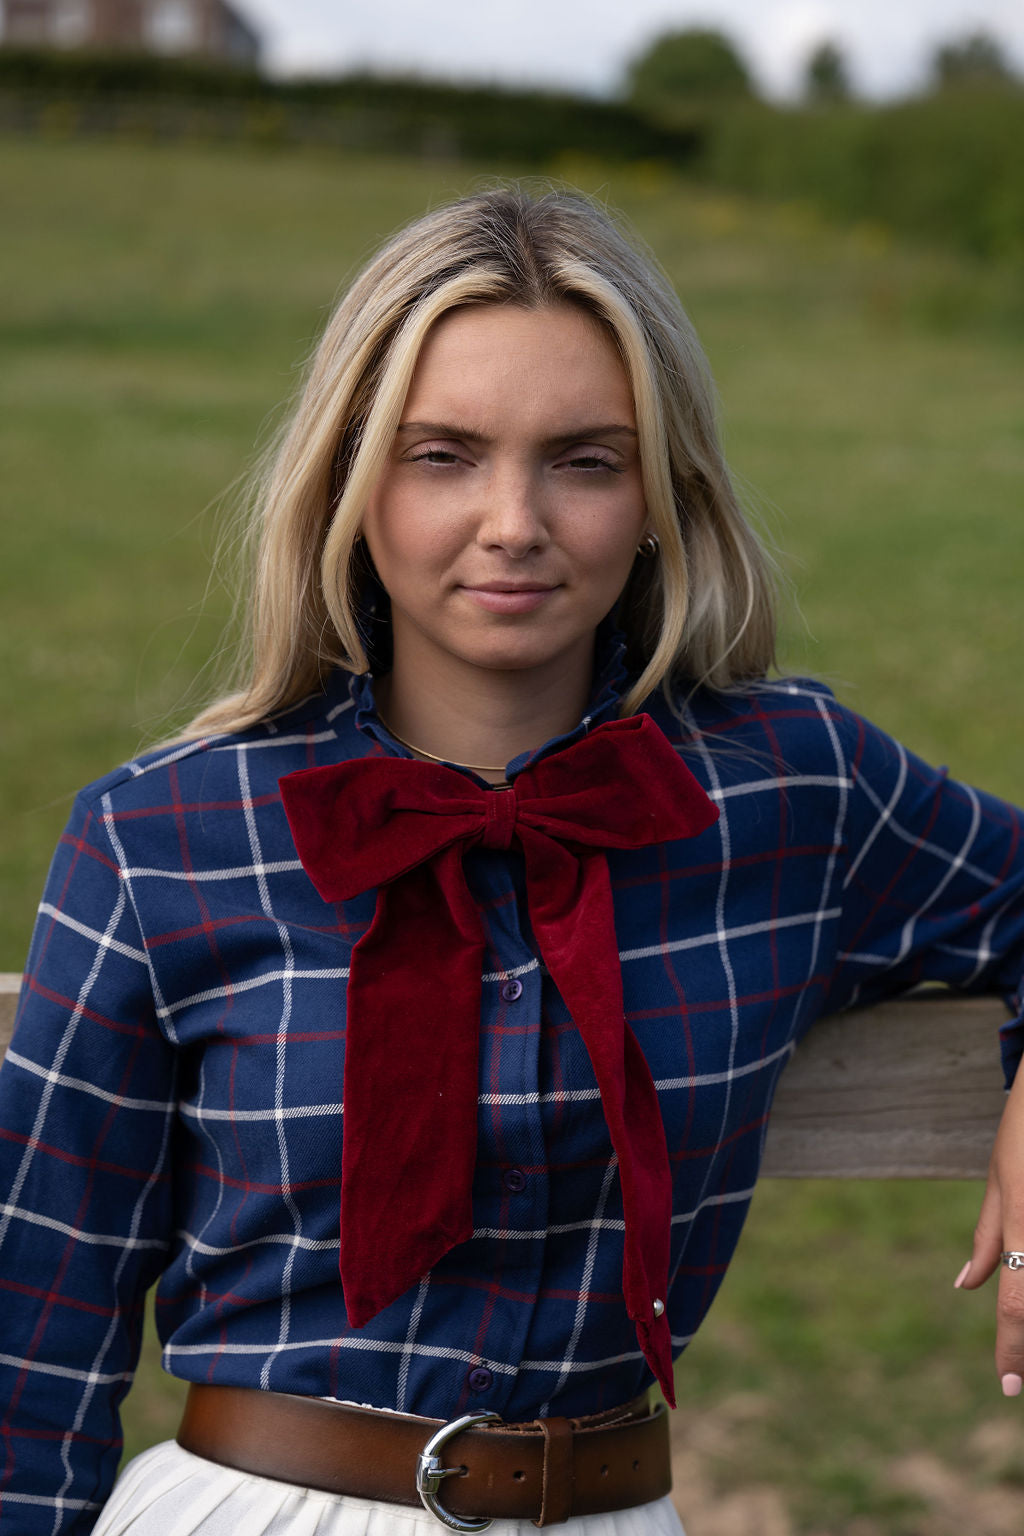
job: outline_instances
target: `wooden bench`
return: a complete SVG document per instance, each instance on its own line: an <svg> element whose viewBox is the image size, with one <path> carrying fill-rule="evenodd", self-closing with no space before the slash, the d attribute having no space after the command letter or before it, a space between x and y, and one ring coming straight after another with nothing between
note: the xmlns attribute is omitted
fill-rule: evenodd
<svg viewBox="0 0 1024 1536"><path fill-rule="evenodd" d="M966 997L937 989L819 1022L785 1069L773 1112L763 1173L771 1177L920 1178L983 1178L1004 1099L996 1033L1007 1012L997 997ZM0 972L0 1049L9 1043L20 977Z"/></svg>

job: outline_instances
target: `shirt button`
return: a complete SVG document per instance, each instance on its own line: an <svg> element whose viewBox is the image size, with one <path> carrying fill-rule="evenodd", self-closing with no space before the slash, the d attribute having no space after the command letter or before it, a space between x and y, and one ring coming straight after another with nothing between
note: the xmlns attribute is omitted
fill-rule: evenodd
<svg viewBox="0 0 1024 1536"><path fill-rule="evenodd" d="M502 1181L506 1190L513 1193L521 1192L525 1188L527 1180L523 1171L518 1168L510 1168L503 1171Z"/></svg>
<svg viewBox="0 0 1024 1536"><path fill-rule="evenodd" d="M518 978L512 978L505 981L501 988L501 996L507 1002L512 1002L518 1000L523 991L523 984Z"/></svg>
<svg viewBox="0 0 1024 1536"><path fill-rule="evenodd" d="M468 1373L467 1382L471 1391L479 1393L487 1391L493 1385L493 1372L485 1367L475 1367Z"/></svg>

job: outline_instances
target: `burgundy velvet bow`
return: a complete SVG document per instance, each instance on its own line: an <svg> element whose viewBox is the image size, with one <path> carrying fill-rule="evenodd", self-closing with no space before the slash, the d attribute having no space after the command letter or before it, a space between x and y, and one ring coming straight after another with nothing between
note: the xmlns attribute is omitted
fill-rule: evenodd
<svg viewBox="0 0 1024 1536"><path fill-rule="evenodd" d="M473 845L523 850L530 921L542 957L589 1052L619 1169L625 1220L623 1295L641 1346L667 1397L672 1400L671 1339L667 1314L655 1315L654 1301L667 1295L671 1217L671 1177L662 1117L649 1068L625 1016L606 849L630 849L699 834L717 819L717 810L649 716L638 716L603 724L582 740L522 771L509 789L487 789L451 769L405 758L369 758L289 774L279 784L299 857L323 900L337 902L378 886L375 918L352 952L347 1001L340 1265L346 1307L352 1326L360 1327L404 1292L473 1230L471 1194L476 1152L478 1058L484 931L461 865L464 850Z"/></svg>

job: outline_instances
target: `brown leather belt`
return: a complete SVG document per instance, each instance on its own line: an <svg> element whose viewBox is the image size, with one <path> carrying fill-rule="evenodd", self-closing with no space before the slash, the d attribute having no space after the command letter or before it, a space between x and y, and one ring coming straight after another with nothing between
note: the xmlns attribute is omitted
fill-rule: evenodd
<svg viewBox="0 0 1024 1536"><path fill-rule="evenodd" d="M667 1412L660 1403L652 1412L643 1398L602 1414L577 1419L549 1418L522 1424L444 1425L440 1421L271 1392L221 1386L191 1385L177 1441L186 1451L238 1470L336 1494L413 1506L423 1503L445 1523L459 1530L481 1530L494 1518L530 1519L537 1525L555 1524L572 1516L609 1512L658 1500L672 1489ZM433 1456L422 1454L436 1438Z"/></svg>

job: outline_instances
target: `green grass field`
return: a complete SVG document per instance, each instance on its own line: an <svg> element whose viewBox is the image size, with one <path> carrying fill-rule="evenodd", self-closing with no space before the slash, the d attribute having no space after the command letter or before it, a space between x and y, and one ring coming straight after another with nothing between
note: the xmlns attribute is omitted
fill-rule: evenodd
<svg viewBox="0 0 1024 1536"><path fill-rule="evenodd" d="M190 683L218 646L230 599L209 565L222 535L224 496L269 430L341 282L386 233L420 209L475 184L480 172L456 166L120 144L0 141L0 333L0 449L4 835L0 852L0 969L19 969L47 860L76 788L182 719ZM793 594L785 625L785 667L815 673L925 755L1008 796L1024 797L1024 725L1020 682L1024 428L1017 276L894 245L879 228L830 231L800 207L768 208L686 188L659 170L557 164L553 170L625 210L665 263L702 335L719 383L726 443L751 503L781 551ZM1024 1528L1024 1409L1002 1401L990 1362L992 1297L952 1293L952 1279L967 1255L979 1191L971 1186L807 1186L765 1185L712 1320L679 1369L680 1502L690 1536L998 1536ZM126 1411L131 1449L169 1432L177 1399L148 1365Z"/></svg>

